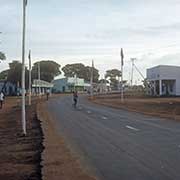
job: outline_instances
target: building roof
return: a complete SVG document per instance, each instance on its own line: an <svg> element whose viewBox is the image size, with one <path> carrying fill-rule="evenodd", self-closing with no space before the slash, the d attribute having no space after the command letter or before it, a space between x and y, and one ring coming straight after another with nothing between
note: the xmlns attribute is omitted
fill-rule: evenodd
<svg viewBox="0 0 180 180"><path fill-rule="evenodd" d="M147 70L151 69L160 68L180 68L180 66L166 65L157 65L159 66L155 66L147 69Z"/></svg>
<svg viewBox="0 0 180 180"><path fill-rule="evenodd" d="M164 65L158 65L160 66L156 66L149 69L147 69L147 79L151 80L155 80L162 79L160 80L167 79L165 80L178 79L180 76L180 66L176 66Z"/></svg>
<svg viewBox="0 0 180 180"><path fill-rule="evenodd" d="M52 88L53 86L53 84L43 80L34 79L33 82L32 87L41 87Z"/></svg>
<svg viewBox="0 0 180 180"><path fill-rule="evenodd" d="M85 86L89 86L87 82L86 84L83 78L70 77L66 77L68 78L63 78L54 80L53 83L55 83L59 81L60 82L65 81L66 79L66 83L69 85L75 86L73 85L77 86L81 86L84 87Z"/></svg>

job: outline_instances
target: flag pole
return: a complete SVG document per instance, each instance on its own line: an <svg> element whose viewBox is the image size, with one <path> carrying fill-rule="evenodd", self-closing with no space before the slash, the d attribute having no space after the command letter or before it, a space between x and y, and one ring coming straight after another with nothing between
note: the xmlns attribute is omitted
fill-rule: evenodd
<svg viewBox="0 0 180 180"><path fill-rule="evenodd" d="M123 87L123 72L124 58L123 50L121 47L121 54L120 52L121 56L121 102L123 103L124 102L124 98Z"/></svg>
<svg viewBox="0 0 180 180"><path fill-rule="evenodd" d="M23 0L23 29L22 33L23 31L22 36L22 80L21 84L22 88L22 125L23 135L26 135L26 119L25 104L25 38L26 22L26 10L27 0Z"/></svg>
<svg viewBox="0 0 180 180"><path fill-rule="evenodd" d="M31 50L29 50L29 105L31 105Z"/></svg>
<svg viewBox="0 0 180 180"><path fill-rule="evenodd" d="M93 73L94 61L92 60L91 74L90 82L91 88L91 93L90 91L91 95L91 99L93 96Z"/></svg>
<svg viewBox="0 0 180 180"><path fill-rule="evenodd" d="M41 78L40 73L41 75L40 70L40 61L38 64L38 74L39 86L39 99L41 96L41 90L40 83L41 85L40 80Z"/></svg>

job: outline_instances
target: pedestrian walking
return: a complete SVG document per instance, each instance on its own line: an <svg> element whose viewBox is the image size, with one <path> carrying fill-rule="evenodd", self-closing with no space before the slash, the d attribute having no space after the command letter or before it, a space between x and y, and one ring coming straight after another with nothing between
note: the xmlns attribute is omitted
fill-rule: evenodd
<svg viewBox="0 0 180 180"><path fill-rule="evenodd" d="M3 105L4 98L4 94L1 90L0 97L0 109L2 109Z"/></svg>
<svg viewBox="0 0 180 180"><path fill-rule="evenodd" d="M46 94L46 99L48 102L49 97L50 91L51 90L47 89Z"/></svg>

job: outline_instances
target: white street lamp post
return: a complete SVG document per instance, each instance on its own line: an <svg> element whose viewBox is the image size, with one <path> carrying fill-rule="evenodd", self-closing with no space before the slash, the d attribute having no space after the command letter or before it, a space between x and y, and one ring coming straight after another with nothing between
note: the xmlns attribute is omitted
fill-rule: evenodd
<svg viewBox="0 0 180 180"><path fill-rule="evenodd" d="M25 104L25 38L26 22L26 12L27 0L23 0L23 26L22 41L22 80L21 84L22 88L22 125L23 135L26 135L26 119Z"/></svg>

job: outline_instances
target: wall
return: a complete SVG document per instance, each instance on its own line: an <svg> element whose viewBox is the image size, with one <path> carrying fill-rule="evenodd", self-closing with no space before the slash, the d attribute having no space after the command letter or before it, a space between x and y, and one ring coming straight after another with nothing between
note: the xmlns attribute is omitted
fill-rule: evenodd
<svg viewBox="0 0 180 180"><path fill-rule="evenodd" d="M68 91L67 80L68 79L64 78L62 79L54 80L53 83L54 87L53 85L52 92L57 93L65 91Z"/></svg>
<svg viewBox="0 0 180 180"><path fill-rule="evenodd" d="M3 81L1 82L0 83L0 91L1 91L3 87L4 87L3 91L5 94L6 95L16 95L17 94L17 90L15 85L9 82L8 81L5 85L5 88L4 85L4 81Z"/></svg>
<svg viewBox="0 0 180 180"><path fill-rule="evenodd" d="M176 66L167 66L161 65L150 69L147 69L147 79L152 80L160 80L158 79L165 80L176 80L175 91L176 91L176 95L180 96L180 67Z"/></svg>

